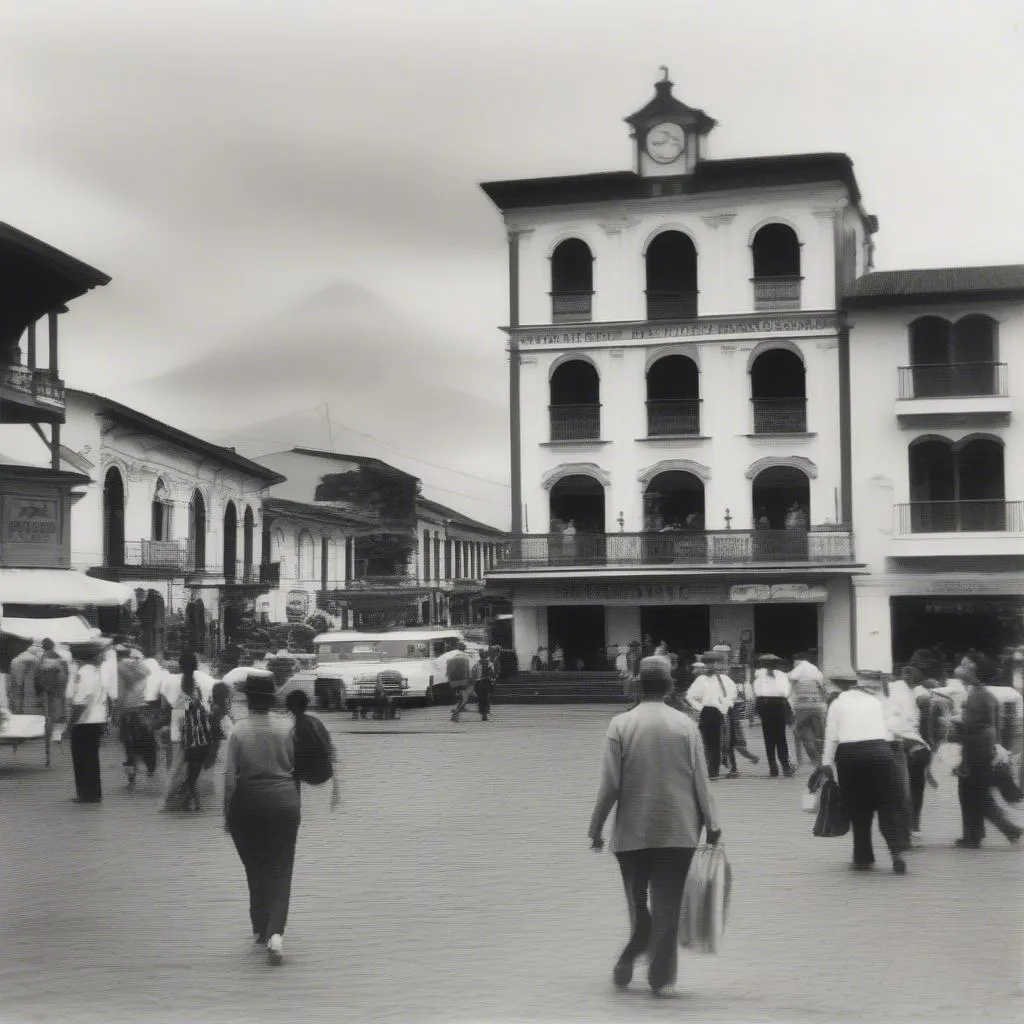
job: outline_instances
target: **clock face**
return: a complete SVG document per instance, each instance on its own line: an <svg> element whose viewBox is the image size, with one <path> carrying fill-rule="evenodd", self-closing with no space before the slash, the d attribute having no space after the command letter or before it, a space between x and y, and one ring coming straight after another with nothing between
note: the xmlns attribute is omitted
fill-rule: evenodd
<svg viewBox="0 0 1024 1024"><path fill-rule="evenodd" d="M663 122L650 129L646 138L646 150L651 159L662 164L672 163L685 149L686 138L683 129L677 124L670 122Z"/></svg>

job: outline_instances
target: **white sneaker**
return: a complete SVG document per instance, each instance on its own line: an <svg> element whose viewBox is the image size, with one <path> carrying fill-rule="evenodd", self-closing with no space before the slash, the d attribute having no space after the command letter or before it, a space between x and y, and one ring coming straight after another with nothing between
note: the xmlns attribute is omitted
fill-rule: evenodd
<svg viewBox="0 0 1024 1024"><path fill-rule="evenodd" d="M280 965L283 960L283 940L281 934L275 934L269 938L267 945L268 962L272 965Z"/></svg>
<svg viewBox="0 0 1024 1024"><path fill-rule="evenodd" d="M679 994L675 983L652 990L652 994L658 998L670 998L668 999L678 998Z"/></svg>

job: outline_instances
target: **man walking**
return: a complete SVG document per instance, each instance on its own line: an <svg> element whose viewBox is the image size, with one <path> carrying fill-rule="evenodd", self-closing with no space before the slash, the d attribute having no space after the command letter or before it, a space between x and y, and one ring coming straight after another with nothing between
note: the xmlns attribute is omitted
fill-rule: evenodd
<svg viewBox="0 0 1024 1024"><path fill-rule="evenodd" d="M28 647L11 660L10 664L8 698L11 713L18 715L25 713L25 709L32 706L34 694L35 678L43 648L34 640Z"/></svg>
<svg viewBox="0 0 1024 1024"><path fill-rule="evenodd" d="M52 639L47 638L42 641L42 653L35 671L34 686L45 717L47 734L51 738L61 738L66 720L66 696L69 680L69 669L67 663L56 650Z"/></svg>
<svg viewBox="0 0 1024 1024"><path fill-rule="evenodd" d="M446 662L447 680L457 699L457 703L451 714L451 720L457 723L472 693L472 668L465 643L460 641L457 645L456 650L449 655Z"/></svg>
<svg viewBox="0 0 1024 1024"><path fill-rule="evenodd" d="M613 718L607 731L600 786L589 829L592 850L600 851L605 846L601 831L613 807L617 807L610 848L619 861L628 906L631 934L613 970L613 982L619 987L627 987L632 979L635 958L648 951L648 981L655 996L675 996L679 921L684 883L703 826L707 828L708 842L717 843L721 834L717 810L711 794L699 730L689 717L663 702L673 680L663 661L649 657L642 662L639 675L642 698L638 706Z"/></svg>
<svg viewBox="0 0 1024 1024"><path fill-rule="evenodd" d="M792 689L792 703L794 715L794 735L798 753L801 745L814 768L820 766L824 741L825 723L827 704L824 677L819 668L811 662L807 653L799 652L794 655L794 664L789 676Z"/></svg>
<svg viewBox="0 0 1024 1024"><path fill-rule="evenodd" d="M705 672L698 676L687 691L686 700L698 715L699 731L703 741L709 778L718 780L722 763L723 745L723 736L729 739L727 714L737 697L736 683L723 671L724 667L715 652L705 652L704 661L708 666Z"/></svg>
<svg viewBox="0 0 1024 1024"><path fill-rule="evenodd" d="M780 761L784 776L788 778L795 774L790 762L786 732L788 716L791 709L789 702L791 687L788 676L777 669L780 659L772 654L763 654L758 659L759 667L755 675L753 685L758 715L762 724L766 751L771 777L778 777Z"/></svg>

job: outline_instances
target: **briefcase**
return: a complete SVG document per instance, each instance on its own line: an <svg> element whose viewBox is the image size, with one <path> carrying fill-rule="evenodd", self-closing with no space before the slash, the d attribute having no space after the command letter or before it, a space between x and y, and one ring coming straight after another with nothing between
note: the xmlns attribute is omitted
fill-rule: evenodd
<svg viewBox="0 0 1024 1024"><path fill-rule="evenodd" d="M832 778L826 778L820 787L818 808L813 830L813 836L828 838L841 837L847 835L850 829L850 821L843 802L839 786Z"/></svg>

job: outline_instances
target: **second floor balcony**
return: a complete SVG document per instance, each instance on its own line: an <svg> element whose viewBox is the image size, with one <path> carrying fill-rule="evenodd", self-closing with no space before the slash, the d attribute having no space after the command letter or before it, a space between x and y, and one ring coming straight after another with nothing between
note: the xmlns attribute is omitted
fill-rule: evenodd
<svg viewBox="0 0 1024 1024"><path fill-rule="evenodd" d="M601 404L549 405L550 421L550 441L557 442L592 440L600 440L601 422Z"/></svg>
<svg viewBox="0 0 1024 1024"><path fill-rule="evenodd" d="M65 405L65 386L58 376L48 369L33 369L20 365L2 365L0 369L0 423L31 423L35 422L60 423L64 421Z"/></svg>
<svg viewBox="0 0 1024 1024"><path fill-rule="evenodd" d="M902 419L929 417L941 417L945 415L1006 418L1012 410L1008 390L1008 364L993 362L963 362L957 363L918 364L898 368L898 395L896 413Z"/></svg>
<svg viewBox="0 0 1024 1024"><path fill-rule="evenodd" d="M799 310L801 303L801 286L802 278L798 276L753 277L754 307L755 311L776 311Z"/></svg>
<svg viewBox="0 0 1024 1024"><path fill-rule="evenodd" d="M592 318L592 307L593 291L561 291L551 293L552 305L552 323L589 322Z"/></svg>
<svg viewBox="0 0 1024 1024"><path fill-rule="evenodd" d="M824 527L810 530L737 530L599 534L595 533L524 535L511 538L494 571L501 572L574 568L635 568L675 566L691 568L761 566L769 564L852 564L854 559L853 535L846 527Z"/></svg>
<svg viewBox="0 0 1024 1024"><path fill-rule="evenodd" d="M805 433L807 429L807 400L803 397L789 397L787 398L755 398L751 399L753 415L753 433L758 434L788 434Z"/></svg>
<svg viewBox="0 0 1024 1024"><path fill-rule="evenodd" d="M900 535L915 534L990 532L1007 532L1017 534L1024 532L1024 502L999 499L976 500L916 501L897 505L897 530Z"/></svg>
<svg viewBox="0 0 1024 1024"><path fill-rule="evenodd" d="M649 437L668 436L695 436L700 434L700 421L701 401L697 399L679 399L681 400L661 401L648 400L646 404L647 412L647 433Z"/></svg>
<svg viewBox="0 0 1024 1024"><path fill-rule="evenodd" d="M648 289L646 293L647 313L647 320L668 320L697 318L698 313L698 292L686 290L654 290Z"/></svg>

